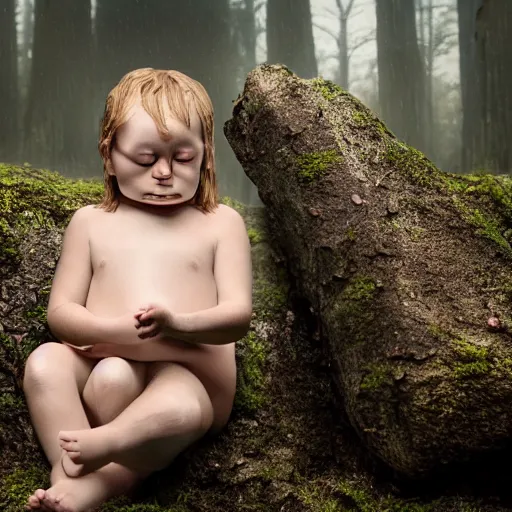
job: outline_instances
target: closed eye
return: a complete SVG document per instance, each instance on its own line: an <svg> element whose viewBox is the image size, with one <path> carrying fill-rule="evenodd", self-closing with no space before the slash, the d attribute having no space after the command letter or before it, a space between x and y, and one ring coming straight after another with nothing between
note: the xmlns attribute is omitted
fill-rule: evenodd
<svg viewBox="0 0 512 512"><path fill-rule="evenodd" d="M142 162L137 162L136 161L137 165L144 167L149 167L153 166L156 162L158 160L153 160L152 162L148 162L140 163ZM188 163L194 160L194 157L193 157L189 159L176 159L177 162L182 163Z"/></svg>

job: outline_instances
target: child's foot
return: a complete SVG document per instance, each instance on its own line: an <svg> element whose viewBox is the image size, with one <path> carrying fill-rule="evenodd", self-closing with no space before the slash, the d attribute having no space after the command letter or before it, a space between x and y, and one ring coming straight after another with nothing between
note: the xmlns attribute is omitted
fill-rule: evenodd
<svg viewBox="0 0 512 512"><path fill-rule="evenodd" d="M73 431L63 431L59 432L59 441L60 445L66 453L62 456L62 466L67 476L72 477L83 476L104 466L112 461L112 455L117 452L118 440L117 436L106 426L96 428Z"/></svg>
<svg viewBox="0 0 512 512"><path fill-rule="evenodd" d="M40 512L46 512L52 510L45 506L42 502L45 497L46 490L42 489L37 489L29 498L26 505L25 510L36 510ZM51 477L51 482L53 486L57 481L67 477L63 469L61 462L60 461L52 468Z"/></svg>
<svg viewBox="0 0 512 512"><path fill-rule="evenodd" d="M27 510L37 510L41 512L49 510L41 503L45 496L45 490L41 489L37 489L34 494L29 497L27 504L25 508Z"/></svg>
<svg viewBox="0 0 512 512"><path fill-rule="evenodd" d="M114 475L112 471L100 470L79 478L72 478L66 477L56 482L52 487L45 491L45 495L41 502L48 510L58 512L85 512L94 509L107 500L112 497L124 493L136 483L137 479L134 473L127 472L125 468L117 466L122 474Z"/></svg>

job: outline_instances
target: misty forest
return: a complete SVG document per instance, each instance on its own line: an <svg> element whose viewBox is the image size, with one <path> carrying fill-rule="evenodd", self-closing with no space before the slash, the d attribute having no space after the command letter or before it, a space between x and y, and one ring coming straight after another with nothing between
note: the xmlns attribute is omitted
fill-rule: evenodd
<svg viewBox="0 0 512 512"><path fill-rule="evenodd" d="M97 149L98 128L107 93L127 71L140 67L172 68L185 72L205 85L214 103L216 118L216 150L220 191L247 204L258 203L256 190L242 171L223 135L222 126L231 114L233 102L243 87L245 75L259 63L283 63L303 79L320 75L345 88L374 110L396 136L417 148L443 170L457 173L478 172L505 174L512 169L512 106L510 61L512 4L505 1L490 2L482 11L483 0L399 0L374 2L367 0L267 0L166 1L76 0L69 2L51 2L43 0L2 0L0 15L0 60L2 72L0 84L0 161L51 169L73 178L102 178L102 168Z"/></svg>
<svg viewBox="0 0 512 512"><path fill-rule="evenodd" d="M56 512L79 512L101 506L101 512L156 512L265 510L271 512L511 512L512 506L512 176L512 0L0 0L0 487L0 511L21 511L28 498L35 511L43 497ZM92 274L112 284L112 297L120 295L131 323L131 300L123 290L134 289L134 298L171 295L177 310L182 296L198 297L200 276L221 282L216 306L208 308L203 327L175 327L170 342L209 343L198 335L216 331L223 344L237 344L228 357L237 379L232 414L221 434L203 439L145 480L134 495L116 497L123 489L105 484L101 495L84 486L104 474L94 464L125 463L120 449L95 457L92 474L59 476L66 461L44 455L28 409L32 400L58 430L75 428L71 405L94 430L121 419L131 431L110 425L117 438L127 440L144 422L172 448L178 411L189 410L185 396L166 388L172 400L150 398L157 408L127 423L122 409L140 411L148 395L139 390L125 403L118 400L128 381L106 370L90 387L102 391L89 410L98 417L89 424L79 399L88 400L71 360L30 355L75 352L50 341L66 340L78 344L109 345L99 359L124 359L125 324L108 320L114 309L97 312L83 301L84 321L61 335L48 325L48 303L69 217L84 206L99 203L104 192L102 162L97 148L106 95L128 71L145 67L178 70L203 83L214 103L217 171L221 201L237 211L245 222L252 263L252 309L246 299L226 299L227 277L249 293L249 281L235 273L245 266L229 240L240 236L223 221L200 229L191 244L193 224L182 224L182 217L136 217L133 240L105 212L97 231L75 228L83 241L73 249L77 259L91 257ZM148 286L143 293L124 269L144 267L138 282ZM158 445L149 438L134 444L137 455ZM85 287L86 260L70 274ZM221 375L223 365L205 350L209 368ZM154 230L168 229L169 242L153 243ZM178 345L183 354L200 354L200 347ZM109 405L108 417L92 410L98 403ZM114 268L119 281L108 281L105 267ZM145 342L132 359L145 362ZM164 278L164 264L182 279ZM122 255L132 267L117 266L116 255Z"/></svg>

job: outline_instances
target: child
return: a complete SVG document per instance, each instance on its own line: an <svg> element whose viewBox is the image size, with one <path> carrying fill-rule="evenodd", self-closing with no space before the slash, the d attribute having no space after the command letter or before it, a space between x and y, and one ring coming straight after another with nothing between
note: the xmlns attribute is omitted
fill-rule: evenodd
<svg viewBox="0 0 512 512"><path fill-rule="evenodd" d="M152 472L166 467L176 455L208 432L217 432L227 423L234 399L236 376L234 343L247 333L252 311L252 284L250 246L243 220L235 210L218 204L214 166L213 113L211 102L203 86L180 72L145 68L128 73L108 95L99 144L105 172L105 196L100 206L87 206L75 212L66 230L50 296L47 316L51 330L62 343L44 343L29 356L25 369L24 390L35 430L52 467L50 489L38 489L29 499L26 509L82 512L95 507L112 496L125 493Z"/></svg>

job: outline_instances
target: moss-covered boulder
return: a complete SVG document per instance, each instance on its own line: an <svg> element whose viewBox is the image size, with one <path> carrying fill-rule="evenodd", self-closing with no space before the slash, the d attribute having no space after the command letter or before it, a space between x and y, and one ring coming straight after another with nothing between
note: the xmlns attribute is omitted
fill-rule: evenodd
<svg viewBox="0 0 512 512"><path fill-rule="evenodd" d="M256 186L269 214L270 226L301 296L307 299L321 320L322 330L335 370L335 378L351 422L368 448L399 473L420 477L443 464L499 447L510 440L512 432L512 245L512 181L507 177L450 174L440 171L418 151L397 140L374 114L346 91L322 79L302 80L284 67L262 65L249 74L243 93L234 106L233 118L225 124L225 133L243 169Z"/></svg>

